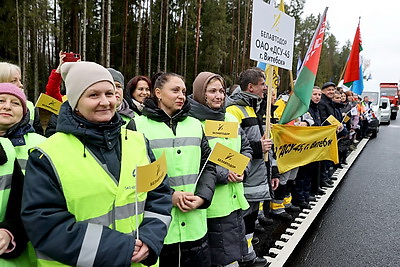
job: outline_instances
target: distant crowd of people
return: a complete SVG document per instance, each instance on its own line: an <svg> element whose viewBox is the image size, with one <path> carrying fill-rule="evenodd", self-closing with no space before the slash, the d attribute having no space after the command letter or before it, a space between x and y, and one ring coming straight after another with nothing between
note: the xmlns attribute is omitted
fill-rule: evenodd
<svg viewBox="0 0 400 267"><path fill-rule="evenodd" d="M280 117L276 104L286 102L288 97L271 95L273 105L271 114L266 114L267 90L264 71L258 68L245 69L239 76L237 85L228 88L222 76L211 72L200 72L192 84L192 94L188 95L184 77L176 73L160 72L151 77L135 76L125 85L125 79L120 71L91 62L64 62L65 53L59 52L60 65L50 73L45 93L63 103L58 115L35 107L24 95L20 68L12 63L0 62L0 170L1 174L0 245L0 266L202 266L268 266L267 259L256 254L253 245L258 242L253 233L266 231L264 227L274 220L290 221L297 211L311 208L310 203L332 185L332 171L345 165L348 153L356 147L359 140L367 135L368 123L374 115L367 97L362 101L350 91L344 92L331 81L313 89L308 112L290 124L302 127L327 125L327 118L332 114L341 124L337 128L339 164L335 165L330 161L313 162L280 174L273 151L273 140L265 136L265 119L276 124ZM158 187L148 192L136 192L135 168L158 160L164 153L167 161L167 175ZM211 151L218 142L251 159L244 173L235 173L208 160ZM207 136L204 131L206 120L237 122L237 137L229 138ZM61 89L62 81L65 86L65 95Z"/></svg>

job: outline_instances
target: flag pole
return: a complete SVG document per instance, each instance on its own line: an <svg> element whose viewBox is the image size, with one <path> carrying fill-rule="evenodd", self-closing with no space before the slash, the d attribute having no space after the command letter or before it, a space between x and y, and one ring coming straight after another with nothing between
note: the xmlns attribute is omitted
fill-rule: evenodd
<svg viewBox="0 0 400 267"><path fill-rule="evenodd" d="M342 79L344 75L344 73L346 69L348 62L348 60L347 60L345 65L342 71L339 79L337 84L339 84L339 83Z"/></svg>
<svg viewBox="0 0 400 267"><path fill-rule="evenodd" d="M290 82L291 90L293 93L294 85L294 81L293 74L292 70L289 70Z"/></svg>
<svg viewBox="0 0 400 267"><path fill-rule="evenodd" d="M270 122L271 111L272 91L272 83L273 71L272 64L270 68L269 67L269 72L268 74L270 78L268 83L267 92L267 98L266 115L266 120L265 125L266 127L264 135L265 138L268 139L270 138L271 123ZM267 162L268 160L268 150L264 155L264 161Z"/></svg>
<svg viewBox="0 0 400 267"><path fill-rule="evenodd" d="M135 197L135 211L136 227L136 239L139 240L139 227L138 210L138 194L137 190L138 186L138 176L136 175L136 182L135 180L136 184ZM137 174L137 165L135 169L136 170L136 174Z"/></svg>

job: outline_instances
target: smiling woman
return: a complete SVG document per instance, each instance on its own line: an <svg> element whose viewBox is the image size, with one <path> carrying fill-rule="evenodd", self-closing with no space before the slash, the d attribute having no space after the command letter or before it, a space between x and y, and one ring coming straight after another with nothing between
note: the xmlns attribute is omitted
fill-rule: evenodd
<svg viewBox="0 0 400 267"><path fill-rule="evenodd" d="M24 201L22 209L22 218L32 243L37 251L39 266L67 265L78 266L148 266L156 263L170 221L171 197L170 189L165 179L156 189L149 192L136 192L136 177L132 176L136 166L146 165L155 160L142 133L127 130L121 131L123 120L117 111L114 80L109 71L102 66L92 62L63 63L60 72L65 83L68 100L62 104L58 119L57 132L30 153L24 187ZM66 250L55 249L61 246L69 246Z"/></svg>
<svg viewBox="0 0 400 267"><path fill-rule="evenodd" d="M215 186L215 165L207 160L210 153L210 148L203 132L201 122L189 116L190 105L186 100L186 87L182 76L174 73L163 73L156 79L152 93L152 98L146 99L142 115L134 118L137 130L143 132L150 141L150 147L158 159L165 152L167 159L167 171L170 184L175 191L172 196L172 202L174 206L172 210L172 221L160 255L160 267L179 266L182 262L182 266L201 267L207 267L211 266L207 234L207 213L205 209L210 206Z"/></svg>

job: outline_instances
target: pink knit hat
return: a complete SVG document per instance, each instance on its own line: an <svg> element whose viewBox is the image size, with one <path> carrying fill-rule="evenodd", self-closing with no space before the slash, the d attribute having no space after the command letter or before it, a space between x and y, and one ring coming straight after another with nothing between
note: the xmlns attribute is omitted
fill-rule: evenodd
<svg viewBox="0 0 400 267"><path fill-rule="evenodd" d="M0 83L0 94L8 94L12 95L16 97L21 101L23 109L23 115L27 114L26 97L24 93L23 90L22 90L13 84L9 83Z"/></svg>

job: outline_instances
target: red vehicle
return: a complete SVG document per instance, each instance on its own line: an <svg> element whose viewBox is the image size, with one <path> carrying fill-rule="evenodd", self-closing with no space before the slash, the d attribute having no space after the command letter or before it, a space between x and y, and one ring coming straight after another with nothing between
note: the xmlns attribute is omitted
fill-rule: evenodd
<svg viewBox="0 0 400 267"><path fill-rule="evenodd" d="M399 110L399 101L400 93L399 84L397 83L380 83L381 98L382 97L384 97L389 98L391 106L391 119L394 120L396 119L398 110Z"/></svg>

